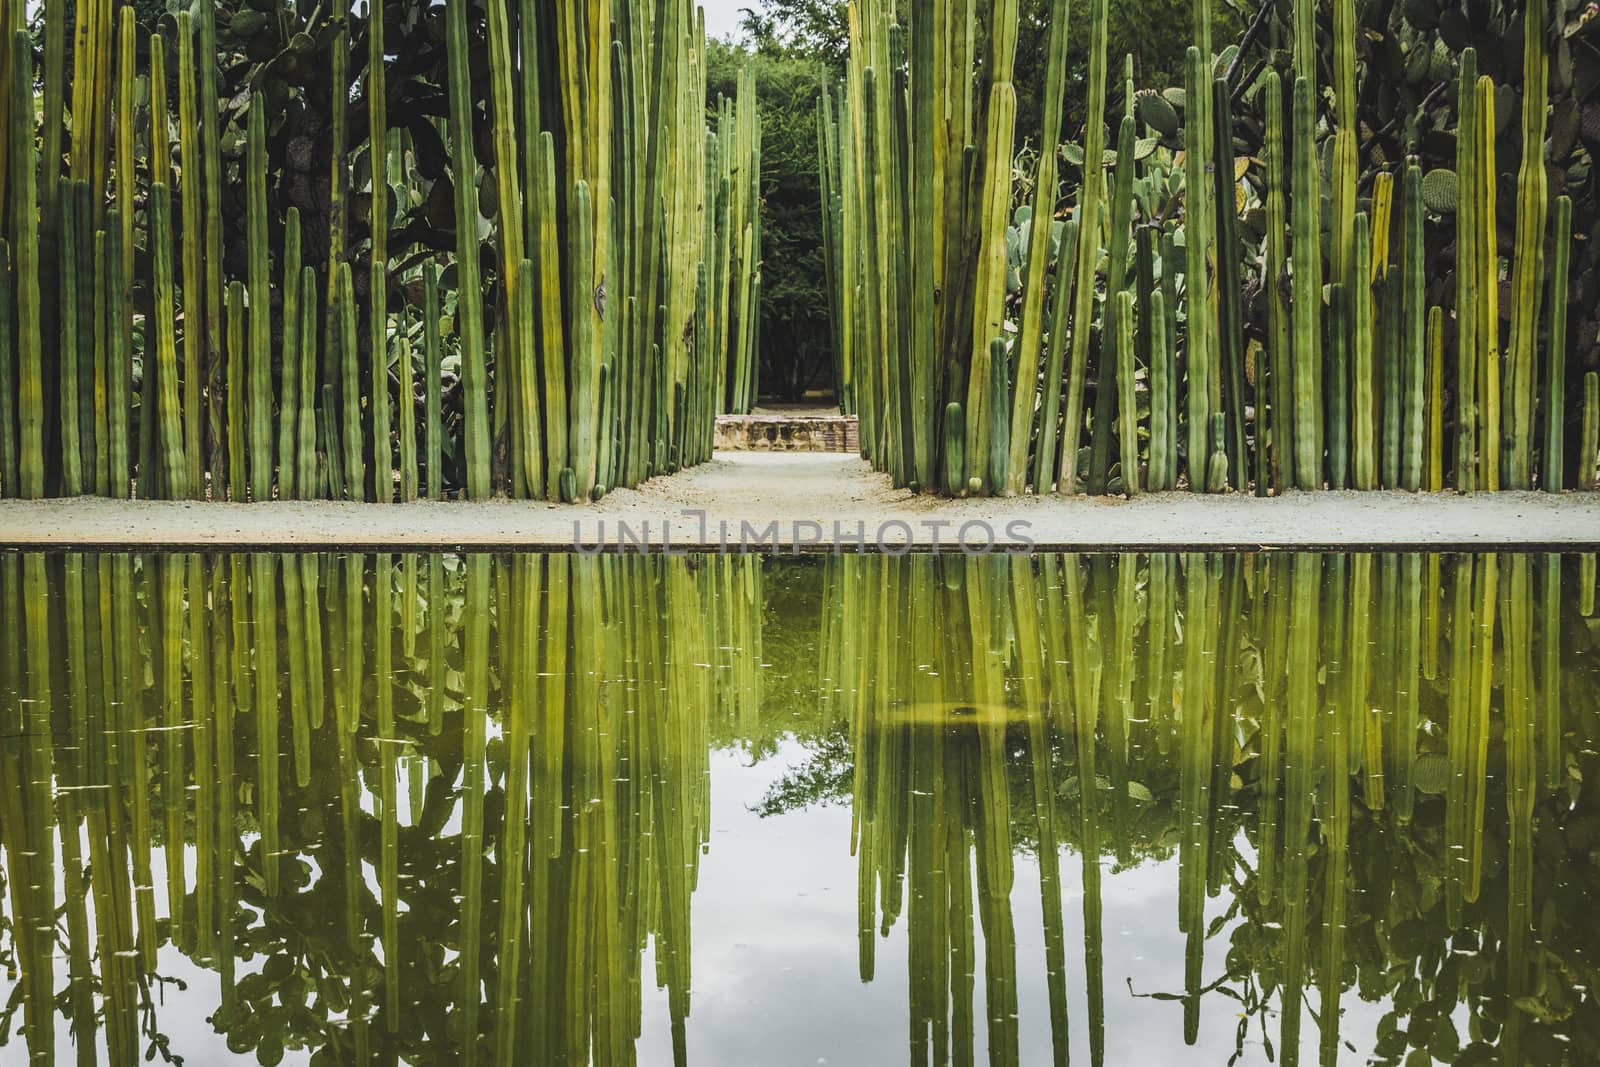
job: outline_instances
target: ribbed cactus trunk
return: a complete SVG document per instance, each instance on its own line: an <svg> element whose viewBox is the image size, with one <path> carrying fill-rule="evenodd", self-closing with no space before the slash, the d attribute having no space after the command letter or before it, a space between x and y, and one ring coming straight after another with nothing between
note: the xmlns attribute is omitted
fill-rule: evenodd
<svg viewBox="0 0 1600 1067"><path fill-rule="evenodd" d="M486 380L477 230L478 206L475 153L473 149L468 45L466 23L466 0L449 0L445 11L449 60L449 97L456 218L465 222L457 227L457 261L458 323L462 362L462 384L465 408L465 450L468 497L473 500L485 500L491 495L488 407L488 384Z"/></svg>
<svg viewBox="0 0 1600 1067"><path fill-rule="evenodd" d="M1320 405L1321 355L1320 231L1317 204L1320 187L1313 137L1314 111L1311 82L1300 76L1294 84L1293 103L1294 145L1291 190L1291 228L1293 239L1292 315L1294 356L1295 472L1297 486L1305 491L1323 488Z"/></svg>
<svg viewBox="0 0 1600 1067"><path fill-rule="evenodd" d="M1091 0L1089 31L1089 80L1084 147L1085 173L1079 201L1078 263L1074 285L1070 338L1071 354L1058 469L1058 492L1070 495L1079 490L1078 456L1083 424L1083 403L1095 292L1095 272L1103 246L1100 207L1104 197L1103 154L1106 98L1107 0Z"/></svg>
<svg viewBox="0 0 1600 1067"><path fill-rule="evenodd" d="M1509 431L1503 467L1503 485L1510 490L1533 488L1534 427L1541 297L1546 277L1546 226L1549 207L1549 185L1544 152L1548 105L1548 61L1545 40L1546 17L1551 5L1545 0L1532 0L1524 5L1521 133L1523 149L1517 188L1516 242L1512 270L1511 341L1505 386Z"/></svg>
<svg viewBox="0 0 1600 1067"><path fill-rule="evenodd" d="M19 29L13 35L11 53L11 125L9 136L11 230L15 243L16 335L18 374L17 406L19 457L18 496L29 499L41 498L45 491L44 447L45 413L43 378L44 366L41 322L40 265L37 216L36 153L33 125L33 62L29 33Z"/></svg>

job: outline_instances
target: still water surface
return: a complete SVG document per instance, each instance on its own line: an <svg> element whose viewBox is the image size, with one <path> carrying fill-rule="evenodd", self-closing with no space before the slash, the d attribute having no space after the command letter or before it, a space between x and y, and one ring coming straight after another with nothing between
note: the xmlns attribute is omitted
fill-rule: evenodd
<svg viewBox="0 0 1600 1067"><path fill-rule="evenodd" d="M844 559L0 555L0 961L0 1062L240 1063L823 1064L1600 1063L1598 883L1600 879L1600 636L1593 557L1321 555Z"/></svg>

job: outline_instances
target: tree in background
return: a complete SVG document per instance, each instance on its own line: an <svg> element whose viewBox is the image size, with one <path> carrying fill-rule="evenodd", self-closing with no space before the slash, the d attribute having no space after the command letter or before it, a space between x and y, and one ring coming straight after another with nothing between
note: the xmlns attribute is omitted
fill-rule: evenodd
<svg viewBox="0 0 1600 1067"><path fill-rule="evenodd" d="M797 49L790 49L771 34L751 36L754 46L712 41L707 54L708 106L714 109L717 95L735 96L740 69L752 65L762 117L762 221L763 231L760 354L762 395L788 402L799 401L808 389L829 387L831 380L831 343L822 243L820 184L816 163L815 100L822 82L830 76L826 64Z"/></svg>

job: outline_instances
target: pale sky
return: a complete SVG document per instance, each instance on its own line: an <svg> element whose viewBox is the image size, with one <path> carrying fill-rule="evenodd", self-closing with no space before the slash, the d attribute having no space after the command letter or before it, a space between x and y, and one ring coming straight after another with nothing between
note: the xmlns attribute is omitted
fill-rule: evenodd
<svg viewBox="0 0 1600 1067"><path fill-rule="evenodd" d="M701 0L701 5L705 11L708 36L719 39L731 34L737 35L741 20L740 9L747 7L758 8L757 0Z"/></svg>

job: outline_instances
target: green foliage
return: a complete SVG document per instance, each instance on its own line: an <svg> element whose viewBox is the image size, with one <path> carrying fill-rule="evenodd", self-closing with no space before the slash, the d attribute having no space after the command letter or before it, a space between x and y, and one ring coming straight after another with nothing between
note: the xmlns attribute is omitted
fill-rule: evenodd
<svg viewBox="0 0 1600 1067"><path fill-rule="evenodd" d="M817 167L816 95L829 70L822 61L784 50L752 49L735 44L711 41L707 50L707 108L714 120L716 98L736 96L740 69L748 65L753 71L761 120L762 207L761 218L760 380L763 393L785 401L798 401L808 389L830 388L832 346L823 258L821 203Z"/></svg>

